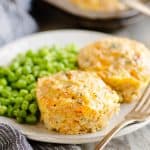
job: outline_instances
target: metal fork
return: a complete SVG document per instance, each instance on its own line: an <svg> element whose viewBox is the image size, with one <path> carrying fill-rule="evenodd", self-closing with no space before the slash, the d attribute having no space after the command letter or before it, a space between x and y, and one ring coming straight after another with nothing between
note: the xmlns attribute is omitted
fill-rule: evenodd
<svg viewBox="0 0 150 150"><path fill-rule="evenodd" d="M142 2L140 1L142 0L122 0L123 3L132 8L137 10L142 13L148 16L150 16L150 8L147 6L145 6L147 5Z"/></svg>
<svg viewBox="0 0 150 150"><path fill-rule="evenodd" d="M123 128L128 125L135 122L142 122L147 120L150 119L150 82L147 87L145 89L142 95L139 100L135 106L131 111L131 112L128 113L121 122L117 125L107 134L104 137L95 148L95 150L103 150L104 148L107 144L113 137L117 133Z"/></svg>

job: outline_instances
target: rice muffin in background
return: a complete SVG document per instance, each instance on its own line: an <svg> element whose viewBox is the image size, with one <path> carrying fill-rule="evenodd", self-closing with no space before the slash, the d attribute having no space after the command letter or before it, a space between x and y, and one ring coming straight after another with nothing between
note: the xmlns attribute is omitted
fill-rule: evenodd
<svg viewBox="0 0 150 150"><path fill-rule="evenodd" d="M126 9L126 5L125 5L119 0L70 0L72 3L77 4L75 5L85 10L100 11L104 12L108 12L119 11L124 10Z"/></svg>
<svg viewBox="0 0 150 150"><path fill-rule="evenodd" d="M125 102L130 102L139 97L140 94L142 90L145 86L150 80L150 53L148 48L147 48L142 44L138 42L124 38L116 38L110 37L112 38L107 38L96 42L82 48L79 54L78 59L78 63L81 69L85 70L89 70L97 72L100 77L111 87L118 92L118 94L122 96L122 101Z"/></svg>
<svg viewBox="0 0 150 150"><path fill-rule="evenodd" d="M119 97L115 91L114 91L103 82L96 73L81 71L71 71L64 73L63 72L47 77L41 78L38 80L37 91L37 99L41 114L41 118L45 125L49 130L55 130L61 133L66 134L79 134L84 133L95 132L105 127L112 116L118 112L120 107L119 101Z"/></svg>

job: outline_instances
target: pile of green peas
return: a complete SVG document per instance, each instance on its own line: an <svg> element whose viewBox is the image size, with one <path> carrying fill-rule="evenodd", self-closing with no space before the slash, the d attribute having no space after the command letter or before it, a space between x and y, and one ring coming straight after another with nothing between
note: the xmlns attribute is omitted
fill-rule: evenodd
<svg viewBox="0 0 150 150"><path fill-rule="evenodd" d="M12 62L9 66L5 67L0 67L0 116L6 116L12 118L14 118L20 123L34 124L38 122L40 115L38 107L36 100L36 83L37 79L41 77L46 76L62 71L72 70L77 69L77 54L78 54L76 45L71 44L62 48L55 46L49 47L45 47L41 48L37 51L28 50L25 54L19 54Z"/></svg>

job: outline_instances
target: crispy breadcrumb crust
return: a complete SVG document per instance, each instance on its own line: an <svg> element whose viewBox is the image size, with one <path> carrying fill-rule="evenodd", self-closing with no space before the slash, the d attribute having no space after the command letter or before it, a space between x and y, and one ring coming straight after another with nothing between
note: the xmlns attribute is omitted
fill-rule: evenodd
<svg viewBox="0 0 150 150"><path fill-rule="evenodd" d="M145 86L150 80L150 53L148 49L142 44L133 40L130 40L126 38L116 38L110 37L112 38L107 38L93 43L81 49L81 50L78 57L78 63L80 68L86 70L91 70L97 72L104 81L121 95L122 97L123 102L130 102L138 98L142 90Z"/></svg>
<svg viewBox="0 0 150 150"><path fill-rule="evenodd" d="M100 130L106 126L111 117L119 111L119 97L115 91L114 91L103 82L96 73L91 72L79 71L71 71L64 73L58 73L49 77L45 77L38 80L37 91L37 97L42 119L46 127L50 130L55 130L61 133L66 134L77 134L93 132Z"/></svg>

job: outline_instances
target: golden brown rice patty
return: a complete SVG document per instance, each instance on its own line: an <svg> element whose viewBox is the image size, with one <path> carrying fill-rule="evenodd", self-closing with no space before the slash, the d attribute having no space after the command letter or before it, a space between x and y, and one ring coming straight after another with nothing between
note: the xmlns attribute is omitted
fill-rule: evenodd
<svg viewBox="0 0 150 150"><path fill-rule="evenodd" d="M61 133L68 134L77 134L90 132L94 132L101 129L106 126L109 120L115 113L119 111L119 107L118 100L119 102L119 97L116 92L111 90L99 77L96 73L80 71L70 71L66 73L58 73L49 77L42 78L38 80L37 93L38 104L41 112L42 118L47 128L51 130L53 129Z"/></svg>
<svg viewBox="0 0 150 150"><path fill-rule="evenodd" d="M91 44L82 48L79 55L78 60L79 65L82 69L95 71L101 76L104 81L119 93L122 95L124 103L125 102L130 102L134 99L138 97L141 90L150 79L150 53L148 49L142 44L135 41L124 38L106 38L108 39L101 40Z"/></svg>

